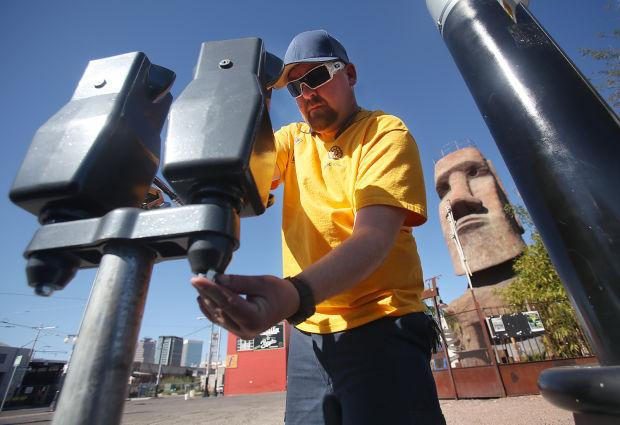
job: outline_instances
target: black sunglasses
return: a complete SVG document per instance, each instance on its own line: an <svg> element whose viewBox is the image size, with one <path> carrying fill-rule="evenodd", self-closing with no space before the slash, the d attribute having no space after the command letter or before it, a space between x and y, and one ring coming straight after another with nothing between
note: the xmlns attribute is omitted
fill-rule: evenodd
<svg viewBox="0 0 620 425"><path fill-rule="evenodd" d="M316 89L332 80L335 73L344 68L345 64L342 62L330 62L322 64L322 65L312 69L301 77L287 84L287 89L294 98L301 96L302 92L302 84L306 84L310 89Z"/></svg>

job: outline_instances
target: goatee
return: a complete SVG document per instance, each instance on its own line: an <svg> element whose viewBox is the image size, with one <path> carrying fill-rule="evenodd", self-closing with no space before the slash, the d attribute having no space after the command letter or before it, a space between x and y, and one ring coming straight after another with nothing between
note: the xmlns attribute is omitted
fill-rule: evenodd
<svg viewBox="0 0 620 425"><path fill-rule="evenodd" d="M338 116L336 111L330 107L321 99L318 99L308 103L307 107L311 107L315 105L319 104L323 107L316 109L311 110L307 113L307 117L308 123L314 132L315 131L320 132L328 128L337 121Z"/></svg>

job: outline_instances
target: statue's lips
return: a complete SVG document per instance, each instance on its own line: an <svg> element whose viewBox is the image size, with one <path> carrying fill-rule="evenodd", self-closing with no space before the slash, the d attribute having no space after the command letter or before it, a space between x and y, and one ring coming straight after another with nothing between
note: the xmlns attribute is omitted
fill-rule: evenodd
<svg viewBox="0 0 620 425"><path fill-rule="evenodd" d="M464 232L468 232L472 230L487 224L488 223L488 219L485 214L469 214L458 219L456 223L456 229L458 233Z"/></svg>

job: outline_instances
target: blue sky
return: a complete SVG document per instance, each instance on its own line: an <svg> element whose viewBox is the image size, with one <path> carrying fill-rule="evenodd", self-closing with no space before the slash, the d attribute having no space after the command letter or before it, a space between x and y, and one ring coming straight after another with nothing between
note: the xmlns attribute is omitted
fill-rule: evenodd
<svg viewBox="0 0 620 425"><path fill-rule="evenodd" d="M42 332L36 347L39 358L66 359L71 347L63 342L65 335L77 333L96 270L81 270L66 288L47 298L35 297L26 283L22 253L39 225L35 217L9 202L8 193L19 166L37 129L68 102L89 60L142 50L152 62L176 71L177 79L171 91L176 97L189 82L202 42L244 37L261 37L268 51L282 57L291 38L299 32L319 28L327 29L344 44L358 71L357 102L366 109L380 109L398 116L408 125L418 144L426 181L429 221L414 230L426 279L441 274L438 282L443 300L449 302L466 291L466 278L455 276L439 223L438 200L433 183L433 159L441 146L455 139L471 138L485 156L493 162L513 202L519 201L513 182L481 116L422 0L352 1L196 1L122 0L86 1L0 0L0 79L4 85L0 111L1 136L0 187L1 235L0 320L17 326L0 323L0 342L15 346L31 346L37 325L57 327ZM201 315L195 301L196 293L189 283L191 272L185 259L155 265L139 338L167 335L206 340L209 331L197 317ZM610 0L532 0L529 9L587 77L598 65L579 55L579 47L597 48L609 43L595 34L618 27L618 13L603 8ZM262 216L241 221L241 245L228 269L228 273L281 275L280 208L279 201ZM281 91L274 94L271 115L274 128L302 119L290 95Z"/></svg>

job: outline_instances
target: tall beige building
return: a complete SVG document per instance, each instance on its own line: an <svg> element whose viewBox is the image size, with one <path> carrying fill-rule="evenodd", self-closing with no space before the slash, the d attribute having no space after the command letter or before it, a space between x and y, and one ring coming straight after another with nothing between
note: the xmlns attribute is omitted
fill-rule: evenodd
<svg viewBox="0 0 620 425"><path fill-rule="evenodd" d="M145 338L138 341L134 358L134 362L147 363L154 363L156 343L156 341L150 338Z"/></svg>

